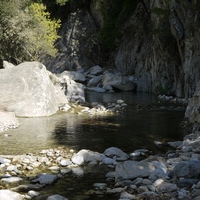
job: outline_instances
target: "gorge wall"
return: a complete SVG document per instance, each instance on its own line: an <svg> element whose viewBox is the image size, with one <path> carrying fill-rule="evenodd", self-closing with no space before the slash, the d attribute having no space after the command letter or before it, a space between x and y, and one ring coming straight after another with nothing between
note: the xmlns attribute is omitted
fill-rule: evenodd
<svg viewBox="0 0 200 200"><path fill-rule="evenodd" d="M118 29L119 33L114 41L115 48L109 52L107 58L99 42L99 36L104 24L104 18L100 6L100 1L96 0L91 0L90 9L86 10L78 10L70 14L61 31L61 37L57 44L59 52L56 58L48 60L45 64L50 70L60 72L66 70L75 70L81 68L89 68L97 64L103 67L109 68L114 67L123 74L133 74L137 80L138 90L158 93L190 98L194 93L200 77L200 56L199 52L200 44L200 3L194 0L188 0L184 1L178 0L147 0L139 1L128 17ZM110 32L111 36L114 33Z"/></svg>

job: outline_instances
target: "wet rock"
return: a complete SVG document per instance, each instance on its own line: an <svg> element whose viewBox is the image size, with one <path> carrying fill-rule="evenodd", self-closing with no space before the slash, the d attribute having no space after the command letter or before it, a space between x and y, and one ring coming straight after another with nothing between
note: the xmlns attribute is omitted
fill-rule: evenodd
<svg viewBox="0 0 200 200"><path fill-rule="evenodd" d="M77 154L73 155L71 159L74 164L81 165L92 162L97 162L97 163L102 161L102 160L105 156L97 152L95 152L88 150L82 149L84 150L80 150Z"/></svg>
<svg viewBox="0 0 200 200"><path fill-rule="evenodd" d="M111 147L109 148L104 151L104 155L106 155L108 157L112 158L117 161L123 161L128 159L129 157L129 155L125 153L120 149L116 147Z"/></svg>
<svg viewBox="0 0 200 200"><path fill-rule="evenodd" d="M28 193L28 195L32 197L36 197L40 195L40 193L32 190L31 189Z"/></svg>
<svg viewBox="0 0 200 200"><path fill-rule="evenodd" d="M66 159L62 159L60 162L60 165L64 167L72 164L72 162L71 161Z"/></svg>
<svg viewBox="0 0 200 200"><path fill-rule="evenodd" d="M4 158L0 157L0 164L7 164L11 163L11 160L9 159Z"/></svg>
<svg viewBox="0 0 200 200"><path fill-rule="evenodd" d="M169 178L167 174L163 169L158 168L156 169L150 174L149 179L152 181L156 181L156 180L161 178L162 179L164 180Z"/></svg>
<svg viewBox="0 0 200 200"><path fill-rule="evenodd" d="M147 162L128 161L126 161L122 163L118 163L117 167L116 165L115 175L115 179L118 180L131 179L129 180L134 179L138 177L148 177L155 168L154 166Z"/></svg>
<svg viewBox="0 0 200 200"><path fill-rule="evenodd" d="M47 198L47 200L68 200L68 199L60 195L56 194L54 195L52 195Z"/></svg>
<svg viewBox="0 0 200 200"><path fill-rule="evenodd" d="M0 190L0 199L3 200L23 200L23 196L17 193L10 190Z"/></svg>
<svg viewBox="0 0 200 200"><path fill-rule="evenodd" d="M31 183L37 183L47 185L51 184L58 180L58 176L57 175L45 174L41 174L37 176L31 180Z"/></svg>
<svg viewBox="0 0 200 200"><path fill-rule="evenodd" d="M22 181L23 179L19 177L9 177L7 178L3 178L2 177L1 182L10 183L16 183Z"/></svg>
<svg viewBox="0 0 200 200"><path fill-rule="evenodd" d="M174 168L173 172L175 177L193 178L200 178L200 161L190 160L192 161L184 161L177 164Z"/></svg>
<svg viewBox="0 0 200 200"><path fill-rule="evenodd" d="M170 183L164 182L160 184L156 187L156 191L159 193L167 193L175 191L177 191L177 185L172 183Z"/></svg>
<svg viewBox="0 0 200 200"><path fill-rule="evenodd" d="M99 66L97 65L92 67L88 70L88 72L87 73L91 75L95 75L95 76L99 75L103 73L103 69Z"/></svg>

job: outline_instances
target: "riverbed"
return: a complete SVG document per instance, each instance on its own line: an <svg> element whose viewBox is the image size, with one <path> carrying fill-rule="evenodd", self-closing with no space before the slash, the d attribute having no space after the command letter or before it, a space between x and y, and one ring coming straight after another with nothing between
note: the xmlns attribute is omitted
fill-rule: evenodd
<svg viewBox="0 0 200 200"><path fill-rule="evenodd" d="M130 92L118 93L102 93L86 92L86 98L87 102L100 102L104 104L113 103L120 99L124 100L127 106L124 110L113 115L92 115L72 113L60 113L49 117L37 118L19 118L20 124L19 128L12 130L0 134L1 141L0 150L0 154L12 155L31 153L38 153L44 149L54 149L60 147L64 147L67 149L72 149L76 152L82 149L87 149L102 153L108 148L112 146L118 147L126 153L130 153L137 149L148 149L152 155L162 153L168 149L165 145L158 146L156 142L164 144L170 141L182 140L185 134L184 130L180 128L180 124L184 118L184 109L174 109L175 107L159 103L157 97L150 93L137 92L137 93ZM111 199L111 197L90 194L90 190L94 189L92 185L97 182L105 182L105 177L106 169L90 168L82 169L76 174L73 173L63 177L54 185L47 188L42 192L45 194L53 194L58 193L70 199Z"/></svg>

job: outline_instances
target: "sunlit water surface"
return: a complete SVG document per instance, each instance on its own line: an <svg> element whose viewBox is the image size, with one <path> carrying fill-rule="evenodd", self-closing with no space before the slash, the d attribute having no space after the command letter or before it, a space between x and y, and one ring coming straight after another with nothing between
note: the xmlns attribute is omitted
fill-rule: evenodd
<svg viewBox="0 0 200 200"><path fill-rule="evenodd" d="M38 118L19 118L20 124L21 124L19 128L7 132L8 137L5 137L4 133L0 134L1 143L0 148L0 154L15 154L36 153L40 152L43 149L55 148L61 146L76 150L87 149L100 152L101 154L107 148L114 146L120 148L126 153L130 153L137 149L146 148L155 154L163 151L163 149L155 145L154 141L170 141L181 140L185 133L179 126L184 116L184 111L166 110L143 110L137 111L132 107L137 104L145 105L149 104L149 105L157 103L157 99L156 96L148 93L134 93L130 92L122 93L98 93L86 92L86 99L88 102L92 102L96 101L106 103L115 102L119 99L124 100L128 105L127 109L123 112L112 116L92 116L64 113L55 115L50 117ZM106 199L106 197L98 196L86 195L87 191L91 188L93 183L103 181L105 178L103 172L99 174L99 170L90 169L88 173L80 177L72 175L62 179L54 187L47 188L49 193L59 193L71 199Z"/></svg>

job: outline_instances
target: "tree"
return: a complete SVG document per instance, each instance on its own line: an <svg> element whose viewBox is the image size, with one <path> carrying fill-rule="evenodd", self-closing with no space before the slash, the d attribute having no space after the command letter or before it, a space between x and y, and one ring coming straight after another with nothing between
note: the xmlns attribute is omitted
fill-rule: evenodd
<svg viewBox="0 0 200 200"><path fill-rule="evenodd" d="M42 60L45 55L55 55L56 51L54 47L54 43L58 37L57 31L60 26L60 20L52 20L50 17L50 13L47 12L44 4L40 3L34 3L30 0L7 0L9 1L0 0L0 24L1 28L0 33L0 59L5 60L19 62L26 60Z"/></svg>

